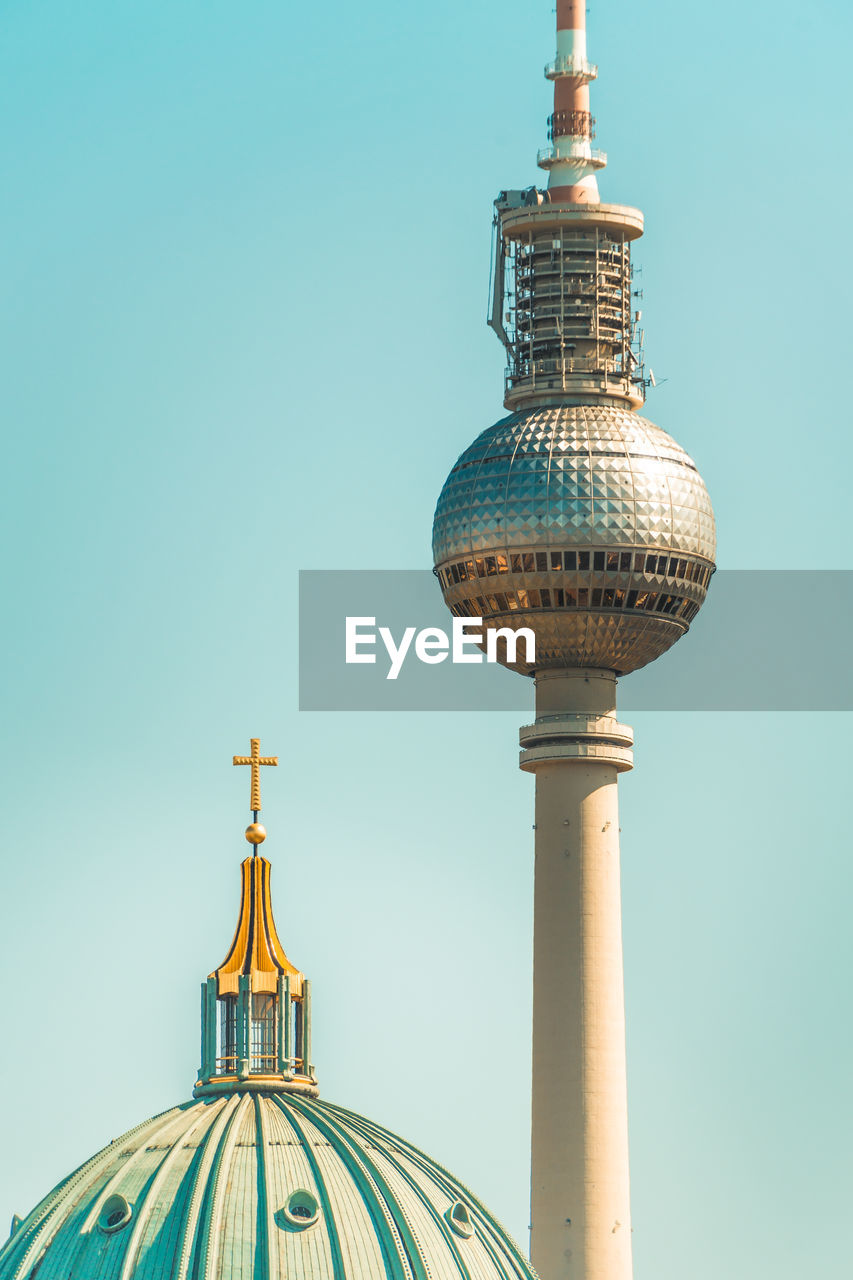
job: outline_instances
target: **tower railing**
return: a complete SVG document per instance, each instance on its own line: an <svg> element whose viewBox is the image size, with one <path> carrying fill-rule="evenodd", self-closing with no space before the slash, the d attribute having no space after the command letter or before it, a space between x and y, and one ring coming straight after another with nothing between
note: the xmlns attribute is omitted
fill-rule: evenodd
<svg viewBox="0 0 853 1280"><path fill-rule="evenodd" d="M563 76L573 76L590 80L597 78L598 72L598 66L590 61L584 56L580 56L576 54L566 54L557 57L545 65L544 74L547 79L553 80Z"/></svg>

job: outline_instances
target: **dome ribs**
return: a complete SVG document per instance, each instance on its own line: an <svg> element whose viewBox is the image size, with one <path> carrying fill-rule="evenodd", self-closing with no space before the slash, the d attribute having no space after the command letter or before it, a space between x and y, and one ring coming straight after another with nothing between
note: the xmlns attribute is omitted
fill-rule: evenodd
<svg viewBox="0 0 853 1280"><path fill-rule="evenodd" d="M123 1263L119 1280L133 1280L145 1236L149 1228L152 1215L156 1210L159 1193L164 1187L174 1167L183 1158L187 1142L210 1119L205 1114L198 1115L174 1143L161 1162L145 1191L136 1201Z"/></svg>
<svg viewBox="0 0 853 1280"><path fill-rule="evenodd" d="M373 1177L384 1190L387 1204L401 1207L408 1200L413 1198L425 1222L420 1231L414 1222L407 1223L422 1259L429 1259L436 1251L423 1236L438 1233L444 1245L450 1248L459 1276L464 1280L476 1280L463 1256L458 1239L450 1229L444 1216L432 1202L425 1189L392 1153L390 1142L376 1140L375 1131L371 1132L369 1124L351 1121L346 1127L335 1122L334 1126L349 1151L356 1154L370 1170ZM351 1139L353 1134L373 1139L372 1148L381 1155L381 1160L367 1154L365 1149ZM399 1186L392 1186L392 1178L399 1184L404 1184L406 1194L401 1195ZM459 1197L454 1194L449 1194L450 1205ZM382 1164L389 1166L389 1170L383 1171Z"/></svg>
<svg viewBox="0 0 853 1280"><path fill-rule="evenodd" d="M178 1259L178 1264L173 1280L190 1280L190 1268L196 1248L199 1226L207 1196L211 1170L221 1147L223 1136L238 1105L238 1097L232 1096L227 1099L205 1104L205 1109L212 1106L221 1108L209 1129L200 1160L195 1171L192 1188Z"/></svg>
<svg viewBox="0 0 853 1280"><path fill-rule="evenodd" d="M157 1115L131 1130L96 1154L60 1184L27 1218L9 1243L12 1247L8 1255L4 1257L7 1246L0 1250L0 1277L5 1280L20 1280L31 1273L63 1224L67 1215L79 1202L85 1188L87 1178L92 1179L131 1140L140 1136L150 1129L155 1133L164 1117L172 1117L183 1110L181 1106ZM6 1266L10 1260L18 1249L18 1263L11 1270ZM60 1215L59 1210L64 1205L68 1206L66 1214Z"/></svg>
<svg viewBox="0 0 853 1280"><path fill-rule="evenodd" d="M281 1097L274 1094L270 1100L273 1105L277 1105L284 1113L288 1123L297 1136L311 1170L323 1213L323 1221L326 1229L332 1257L334 1280L358 1280L353 1276L348 1276L332 1203L325 1177L316 1154L304 1130L297 1120L293 1113L295 1109L290 1098L286 1107Z"/></svg>
<svg viewBox="0 0 853 1280"><path fill-rule="evenodd" d="M242 1122L251 1106L251 1096L245 1095L234 1099L235 1104L228 1117L213 1160L205 1191L205 1201L199 1221L198 1242L198 1253L191 1275L191 1280L215 1280L218 1274L218 1264L222 1241L223 1215L226 1191L229 1185L232 1160Z"/></svg>
<svg viewBox="0 0 853 1280"><path fill-rule="evenodd" d="M342 1117L346 1125L381 1147L389 1159L394 1159L392 1152L396 1150L405 1156L443 1190L450 1200L462 1199L477 1211L477 1226L485 1233L481 1237L496 1265L512 1264L514 1275L524 1280L530 1280L534 1273L526 1265L524 1270L518 1270L519 1246L500 1221L494 1218L480 1199L448 1170L436 1162L423 1151L371 1121L334 1104L324 1103L325 1109ZM503 1260L498 1258L498 1247Z"/></svg>
<svg viewBox="0 0 853 1280"><path fill-rule="evenodd" d="M535 1280L533 1271L501 1227L466 1188L412 1145L345 1109L294 1094L266 1093L233 1094L185 1104L144 1123L96 1155L29 1216L37 1231L45 1224L45 1204L53 1215L38 1247L15 1236L0 1252L0 1280L158 1280ZM110 1195L123 1196L132 1210L126 1224L105 1233L101 1219ZM316 1199L320 1212L303 1226L284 1212L292 1196L300 1191ZM453 1234L446 1214L460 1200L469 1212L474 1234L464 1239Z"/></svg>
<svg viewBox="0 0 853 1280"><path fill-rule="evenodd" d="M273 1259L277 1254L272 1241L272 1232L276 1229L274 1217L276 1207L271 1196L267 1155L269 1143L264 1111L259 1095L255 1095L253 1099L257 1157L256 1171L257 1193L257 1237L256 1266L260 1264L260 1273L268 1280L275 1280L280 1268L273 1267Z"/></svg>
<svg viewBox="0 0 853 1280"><path fill-rule="evenodd" d="M329 1114L325 1106L316 1107L309 1103L295 1103L298 1109L308 1114L320 1132L324 1133L341 1154L353 1174L359 1173L363 1191L367 1190L392 1232L400 1260L408 1268L406 1274L414 1280L432 1280L426 1259L434 1254L434 1250L425 1250L417 1228L412 1221L399 1195L395 1194L385 1174L374 1159L353 1140L346 1127ZM459 1272L466 1280L471 1280L466 1268Z"/></svg>

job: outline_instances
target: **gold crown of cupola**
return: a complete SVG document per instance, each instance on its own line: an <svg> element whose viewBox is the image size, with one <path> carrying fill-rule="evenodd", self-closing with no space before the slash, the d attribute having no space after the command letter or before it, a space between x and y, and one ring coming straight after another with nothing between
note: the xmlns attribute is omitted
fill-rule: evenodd
<svg viewBox="0 0 853 1280"><path fill-rule="evenodd" d="M245 858L241 866L242 887L239 919L233 940L225 960L208 976L216 981L218 998L237 994L240 976L249 976L251 992L276 994L281 977L286 975L290 977L291 992L294 997L301 998L305 981L304 974L291 963L278 936L272 910L270 886L271 862L258 855Z"/></svg>

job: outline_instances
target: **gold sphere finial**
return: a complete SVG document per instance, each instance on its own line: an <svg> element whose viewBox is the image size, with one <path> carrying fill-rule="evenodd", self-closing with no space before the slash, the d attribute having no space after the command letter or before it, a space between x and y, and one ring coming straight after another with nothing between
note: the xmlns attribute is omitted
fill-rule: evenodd
<svg viewBox="0 0 853 1280"><path fill-rule="evenodd" d="M245 829L245 836L248 842L253 845L260 845L266 838L266 831L263 825L256 823L252 823Z"/></svg>

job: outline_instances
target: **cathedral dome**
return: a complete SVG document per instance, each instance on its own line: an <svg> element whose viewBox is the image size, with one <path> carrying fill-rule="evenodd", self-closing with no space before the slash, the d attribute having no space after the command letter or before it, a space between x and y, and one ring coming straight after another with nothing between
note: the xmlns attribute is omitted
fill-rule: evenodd
<svg viewBox="0 0 853 1280"><path fill-rule="evenodd" d="M0 1280L99 1280L103 1277L147 1280L333 1280L510 1280L530 1280L535 1274L509 1236L463 1185L414 1147L371 1122L327 1102L296 1093L234 1092L188 1102L153 1118L113 1142L57 1186L15 1230L0 1254Z"/></svg>
<svg viewBox="0 0 853 1280"><path fill-rule="evenodd" d="M456 617L481 617L489 627L530 627L536 636L536 663L505 663L531 675L535 669L584 667L611 669L622 675L655 659L684 633L703 602L714 566L715 522L707 490L692 459L666 432L627 408L604 403L532 407L510 415L480 434L453 466L438 500L433 529L434 561L446 602Z"/></svg>
<svg viewBox="0 0 853 1280"><path fill-rule="evenodd" d="M143 1123L110 1144L62 1181L23 1221L15 1217L9 1239L0 1249L0 1280L326 1280L535 1280L535 1273L512 1240L478 1200L449 1173L407 1142L353 1113L319 1099L311 1052L311 983L286 955L272 912L270 863L258 854L261 766L277 766L278 758L261 756L259 739L251 739L251 755L234 757L234 764L251 766L251 823L245 834L254 851L241 865L241 895L237 927L225 958L201 985L201 1063L193 1099Z"/></svg>

